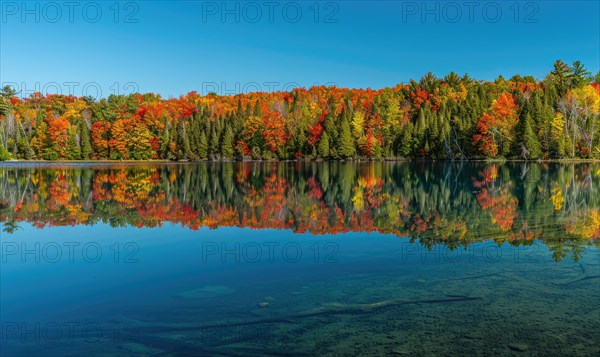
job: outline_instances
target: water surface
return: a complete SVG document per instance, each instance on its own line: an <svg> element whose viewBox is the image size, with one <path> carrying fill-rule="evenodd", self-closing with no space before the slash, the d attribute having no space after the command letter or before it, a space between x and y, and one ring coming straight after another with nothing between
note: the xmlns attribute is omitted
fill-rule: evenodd
<svg viewBox="0 0 600 357"><path fill-rule="evenodd" d="M600 250L600 164L375 163L238 163L90 165L68 164L3 164L0 168L1 271L0 278L1 355L6 356L72 355L175 356L198 355L246 356L261 355L549 355L583 356L600 354Z"/></svg>

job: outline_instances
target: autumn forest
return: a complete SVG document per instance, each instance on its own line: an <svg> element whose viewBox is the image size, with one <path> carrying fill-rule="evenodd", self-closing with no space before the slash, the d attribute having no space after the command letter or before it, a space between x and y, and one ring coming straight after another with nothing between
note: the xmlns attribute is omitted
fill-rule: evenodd
<svg viewBox="0 0 600 357"><path fill-rule="evenodd" d="M258 92L226 96L210 93L204 96L192 92L178 98L165 99L157 94L112 95L101 99L36 93L22 99L8 86L0 94L0 160L230 160L391 158L452 160L497 158L524 159L600 158L600 73L594 76L578 61L570 65L556 60L554 68L543 80L517 75L507 80L501 76L491 83L451 73L441 79L430 73L418 80L379 90L317 86L309 89L300 88L285 92Z"/></svg>

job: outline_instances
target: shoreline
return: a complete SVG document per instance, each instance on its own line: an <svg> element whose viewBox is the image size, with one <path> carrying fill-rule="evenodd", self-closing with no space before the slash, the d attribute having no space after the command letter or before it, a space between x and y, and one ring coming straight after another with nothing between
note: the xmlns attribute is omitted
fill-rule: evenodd
<svg viewBox="0 0 600 357"><path fill-rule="evenodd" d="M224 163L309 163L337 162L338 163L359 163L382 162L428 163L455 163L459 162L466 163L472 162L481 163L546 163L569 164L600 163L600 159L555 159L545 160L489 159L451 160L421 159L385 158L380 159L335 159L325 160L321 159L315 160L298 160L294 159L286 160L188 160L177 161L167 160L59 160L55 161L37 160L14 160L0 161L0 168L21 165L27 166L40 165L46 166L61 165L89 166L96 165L117 165L121 164L128 165L161 164L174 165L179 164Z"/></svg>

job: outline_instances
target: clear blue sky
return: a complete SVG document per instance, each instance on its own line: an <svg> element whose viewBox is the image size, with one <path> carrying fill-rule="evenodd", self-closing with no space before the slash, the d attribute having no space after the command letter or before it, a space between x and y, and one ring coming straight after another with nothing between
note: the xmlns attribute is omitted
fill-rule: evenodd
<svg viewBox="0 0 600 357"><path fill-rule="evenodd" d="M43 2L13 2L2 0L0 24L0 83L25 83L25 94L37 88L67 94L71 82L77 82L72 93L95 95L96 88L101 88L103 97L113 92L128 93L135 89L144 92L157 92L169 97L196 90L202 93L212 90L222 94L256 89L269 90L270 86L279 89L292 85L334 84L342 87L379 88L418 78L430 71L441 77L451 71L490 81L498 75L528 74L539 78L551 70L554 61L559 58L569 63L579 59L594 73L600 69L600 1L459 1L455 2L433 1L324 1L315 5L314 1L287 2L283 1L227 2L224 9L222 1L138 1L120 2L116 8L113 1L80 1L73 9L61 1L50 4ZM124 88L130 81L134 87Z"/></svg>

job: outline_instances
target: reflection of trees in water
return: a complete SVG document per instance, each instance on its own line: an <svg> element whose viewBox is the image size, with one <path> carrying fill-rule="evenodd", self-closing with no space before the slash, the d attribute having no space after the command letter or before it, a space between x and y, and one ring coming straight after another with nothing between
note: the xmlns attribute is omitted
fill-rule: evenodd
<svg viewBox="0 0 600 357"><path fill-rule="evenodd" d="M409 237L429 247L442 243L453 250L474 241L492 240L520 245L541 239L555 252L556 260L572 254L577 258L590 238L600 238L600 196L597 191L600 169L592 164L565 165L532 163L506 164L464 163L390 163L289 162L285 163L238 163L162 165L57 169L0 169L0 214L5 232L15 231L18 222L27 221L38 227L104 223L114 226L156 227L166 222L178 223L189 228L232 226L289 229L317 234L357 231L379 232Z"/></svg>
<svg viewBox="0 0 600 357"><path fill-rule="evenodd" d="M11 234L15 232L16 230L21 229L22 229L18 224L17 222L13 220L8 220L10 221L3 222L1 223L3 232Z"/></svg>

